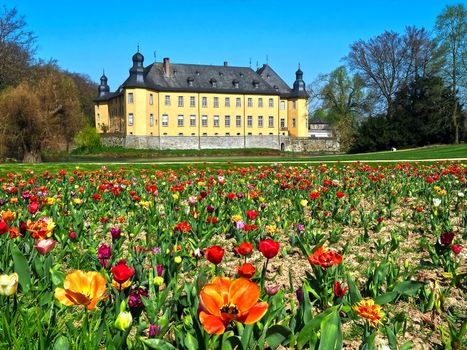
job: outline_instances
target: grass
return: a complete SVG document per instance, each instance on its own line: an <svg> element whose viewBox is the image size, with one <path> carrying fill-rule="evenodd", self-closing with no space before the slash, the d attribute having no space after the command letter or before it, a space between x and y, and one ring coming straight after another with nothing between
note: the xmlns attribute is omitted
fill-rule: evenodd
<svg viewBox="0 0 467 350"><path fill-rule="evenodd" d="M126 149L118 148L106 148L106 152L89 155L71 155L64 161L47 162L39 164L20 164L10 163L0 164L0 175L4 176L7 172L21 172L29 169L39 173L47 170L53 173L63 169L71 171L78 169L82 171L93 171L105 166L112 170L118 170L123 167L130 169L145 169L149 166L162 170L169 169L179 169L189 166L199 168L227 168L233 166L244 166L249 163L257 165L279 162L285 165L292 164L296 165L317 162L332 162L371 161L380 164L396 161L429 161L435 159L458 159L464 162L467 158L467 144L453 145L434 146L404 150L357 154L325 155L317 156L301 153L282 152L264 149L214 150L173 150L163 151ZM137 152L141 152L140 157L133 157ZM156 157L148 156L155 154L160 155ZM114 157L109 156L114 153Z"/></svg>

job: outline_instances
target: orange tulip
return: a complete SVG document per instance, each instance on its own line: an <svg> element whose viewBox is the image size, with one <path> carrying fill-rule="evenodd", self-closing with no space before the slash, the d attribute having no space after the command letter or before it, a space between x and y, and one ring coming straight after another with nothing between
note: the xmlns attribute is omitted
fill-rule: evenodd
<svg viewBox="0 0 467 350"><path fill-rule="evenodd" d="M105 294L106 290L106 280L99 272L93 271L86 272L79 270L75 270L75 271L67 275L64 282L64 288L56 288L54 296L63 304L67 306L80 305L84 305L89 310L93 310L99 300L106 298Z"/></svg>
<svg viewBox="0 0 467 350"><path fill-rule="evenodd" d="M384 317L385 313L381 310L381 306L374 303L374 300L370 299L364 299L351 308L361 317L367 319L370 323L371 326L376 327L383 317Z"/></svg>
<svg viewBox="0 0 467 350"><path fill-rule="evenodd" d="M265 302L258 302L260 294L260 289L257 284L245 278L240 278L233 281L229 278L225 277L216 277L211 283L203 287L200 294L200 305L202 309L199 314L200 321L207 333L212 334L220 334L224 333L226 326L233 320L246 324L252 324L258 321L264 316L268 309L268 304Z"/></svg>

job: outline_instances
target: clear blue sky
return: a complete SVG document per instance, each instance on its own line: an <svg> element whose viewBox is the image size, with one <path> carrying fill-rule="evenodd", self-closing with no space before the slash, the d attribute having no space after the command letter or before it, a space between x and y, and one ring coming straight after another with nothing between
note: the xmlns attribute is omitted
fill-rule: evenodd
<svg viewBox="0 0 467 350"><path fill-rule="evenodd" d="M37 56L46 60L54 58L63 69L89 75L92 80L98 81L104 67L112 92L127 78L132 56L136 51L138 42L147 65L153 62L155 51L157 61L170 56L171 62L222 65L224 60L235 66L249 66L250 58L253 68L266 62L267 56L270 65L290 86L293 82L299 61L307 84L319 74L330 72L342 63L341 59L348 53L350 44L359 39L368 39L387 30L402 32L406 26L413 25L431 30L439 13L448 5L464 1L432 0L383 0L345 1L341 0L265 1L170 1L146 0L126 1L51 1L9 0L6 4L8 8L15 7L25 17L29 27L37 36Z"/></svg>

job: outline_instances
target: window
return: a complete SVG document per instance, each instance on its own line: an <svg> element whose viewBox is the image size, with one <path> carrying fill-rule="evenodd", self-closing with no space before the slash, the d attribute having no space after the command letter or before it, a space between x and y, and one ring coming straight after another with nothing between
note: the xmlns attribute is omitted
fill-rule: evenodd
<svg viewBox="0 0 467 350"><path fill-rule="evenodd" d="M183 127L184 125L184 115L178 115L178 127Z"/></svg>
<svg viewBox="0 0 467 350"><path fill-rule="evenodd" d="M97 113L97 121L100 122L100 115L101 114Z"/></svg>
<svg viewBox="0 0 467 350"><path fill-rule="evenodd" d="M269 98L269 107L272 107L270 108L274 107L274 102L273 98Z"/></svg>
<svg viewBox="0 0 467 350"><path fill-rule="evenodd" d="M296 101L294 101L296 100L292 101L292 108L295 109L296 109Z"/></svg>
<svg viewBox="0 0 467 350"><path fill-rule="evenodd" d="M133 104L134 102L134 96L132 92L129 92L128 95L128 102L129 104Z"/></svg>
<svg viewBox="0 0 467 350"><path fill-rule="evenodd" d="M202 136L207 136L207 133L205 132L203 132Z"/></svg>
<svg viewBox="0 0 467 350"><path fill-rule="evenodd" d="M292 120L292 128L295 128L296 126L296 120L294 117Z"/></svg>
<svg viewBox="0 0 467 350"><path fill-rule="evenodd" d="M207 97L202 97L202 107L205 108L207 107Z"/></svg>
<svg viewBox="0 0 467 350"><path fill-rule="evenodd" d="M219 127L219 115L214 115L213 118L213 126L215 127Z"/></svg>
<svg viewBox="0 0 467 350"><path fill-rule="evenodd" d="M281 129L284 129L285 127L285 120L286 119L282 118L280 120L280 125Z"/></svg>
<svg viewBox="0 0 467 350"><path fill-rule="evenodd" d="M163 127L167 127L169 122L169 116L167 114L163 114L162 117L162 125Z"/></svg>
<svg viewBox="0 0 467 350"><path fill-rule="evenodd" d="M230 136L230 134L231 133L227 132L226 131L225 136Z"/></svg>
<svg viewBox="0 0 467 350"><path fill-rule="evenodd" d="M183 136L184 135L183 132L179 132L178 135L179 136Z"/></svg>
<svg viewBox="0 0 467 350"><path fill-rule="evenodd" d="M152 114L150 114L149 123L150 121L150 127L153 127L154 125L154 115Z"/></svg>
<svg viewBox="0 0 467 350"><path fill-rule="evenodd" d="M129 126L133 126L134 122L134 117L133 113L129 113L128 118L128 124Z"/></svg>
<svg viewBox="0 0 467 350"><path fill-rule="evenodd" d="M248 103L247 106L249 107L253 107L253 105L252 98L248 98L247 103Z"/></svg>
<svg viewBox="0 0 467 350"><path fill-rule="evenodd" d="M195 98L195 96L190 96L190 107L196 107Z"/></svg>
<svg viewBox="0 0 467 350"><path fill-rule="evenodd" d="M230 107L230 99L231 98L227 97L225 99L225 107Z"/></svg>
<svg viewBox="0 0 467 350"><path fill-rule="evenodd" d="M286 109L286 105L285 101L280 101L280 108L281 110L285 110Z"/></svg>
<svg viewBox="0 0 467 350"><path fill-rule="evenodd" d="M263 127L263 116L258 116L258 127L261 128Z"/></svg>
<svg viewBox="0 0 467 350"><path fill-rule="evenodd" d="M178 107L183 107L184 105L184 97L182 96L178 96Z"/></svg>
<svg viewBox="0 0 467 350"><path fill-rule="evenodd" d="M190 125L191 127L195 127L196 125L196 115L190 115Z"/></svg>
<svg viewBox="0 0 467 350"><path fill-rule="evenodd" d="M225 115L224 119L224 123L225 127L230 127L230 117L229 115Z"/></svg>
<svg viewBox="0 0 467 350"><path fill-rule="evenodd" d="M241 98L236 98L236 107L241 107Z"/></svg>
<svg viewBox="0 0 467 350"><path fill-rule="evenodd" d="M241 127L241 116L237 115L239 116L236 116L236 127Z"/></svg>
<svg viewBox="0 0 467 350"><path fill-rule="evenodd" d="M247 119L247 125L250 129L253 125L253 118L252 116L248 116Z"/></svg>
<svg viewBox="0 0 467 350"><path fill-rule="evenodd" d="M171 105L170 96L171 95L165 95L165 106L169 106Z"/></svg>
<svg viewBox="0 0 467 350"><path fill-rule="evenodd" d="M219 99L218 97L214 97L213 103L213 107L215 108L219 108Z"/></svg>
<svg viewBox="0 0 467 350"><path fill-rule="evenodd" d="M152 105L153 105L154 101L153 94L150 94L149 97L149 104Z"/></svg>
<svg viewBox="0 0 467 350"><path fill-rule="evenodd" d="M208 125L208 116L206 115L202 115L202 125L203 127L207 127Z"/></svg>
<svg viewBox="0 0 467 350"><path fill-rule="evenodd" d="M269 116L268 121L268 126L269 128L273 128L274 126L274 118L273 116Z"/></svg>
<svg viewBox="0 0 467 350"><path fill-rule="evenodd" d="M262 108L263 106L263 98L258 98L258 107Z"/></svg>

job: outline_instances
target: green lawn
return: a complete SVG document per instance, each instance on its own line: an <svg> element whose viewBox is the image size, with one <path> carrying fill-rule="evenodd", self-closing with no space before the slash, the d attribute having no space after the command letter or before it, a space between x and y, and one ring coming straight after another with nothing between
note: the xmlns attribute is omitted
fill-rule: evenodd
<svg viewBox="0 0 467 350"><path fill-rule="evenodd" d="M269 164L277 162L288 164L308 164L316 162L331 162L368 161L382 163L397 161L431 161L435 159L458 159L464 162L467 158L467 144L459 145L437 146L403 150L347 155L312 156L301 153L279 153L275 151L261 150L230 150L231 156L226 150L218 151L214 150L200 151L158 151L160 156L156 158L135 158L131 157L111 158L107 157L103 159L96 156L89 159L73 158L66 162L49 162L38 164L24 164L8 163L0 164L0 175L4 176L7 172L22 172L28 169L40 173L48 169L52 174L62 169L72 170L76 169L93 171L105 166L110 169L115 170L122 168L142 169L151 166L157 169L166 169L170 168L177 169L189 166L196 167L226 168L234 165L243 166L249 163L258 164ZM129 155L137 150L129 150ZM142 153L148 156L147 150Z"/></svg>

